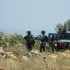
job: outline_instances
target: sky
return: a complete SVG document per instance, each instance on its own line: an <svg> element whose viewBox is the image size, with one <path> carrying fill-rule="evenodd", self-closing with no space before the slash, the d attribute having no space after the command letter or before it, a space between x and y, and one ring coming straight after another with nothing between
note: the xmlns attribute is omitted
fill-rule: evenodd
<svg viewBox="0 0 70 70"><path fill-rule="evenodd" d="M45 30L47 34L48 33L55 32L55 28L57 23L62 23L62 24L69 19L70 19L70 0L0 0L0 32L11 32L15 33L26 34L26 31L31 30L33 34L37 35L38 33L39 35L41 30Z"/></svg>

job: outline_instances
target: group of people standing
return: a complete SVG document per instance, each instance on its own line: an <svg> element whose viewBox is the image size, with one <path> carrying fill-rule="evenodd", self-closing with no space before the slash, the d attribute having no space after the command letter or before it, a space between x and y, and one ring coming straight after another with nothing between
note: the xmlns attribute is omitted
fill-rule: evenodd
<svg viewBox="0 0 70 70"><path fill-rule="evenodd" d="M27 31L27 34L24 38L26 42L27 50L30 51L31 51L33 46L34 46L35 42L35 38L31 33L31 31ZM41 44L40 42L40 52L45 52L46 43L48 42L48 38L46 34L45 35L45 31L41 31L40 40Z"/></svg>

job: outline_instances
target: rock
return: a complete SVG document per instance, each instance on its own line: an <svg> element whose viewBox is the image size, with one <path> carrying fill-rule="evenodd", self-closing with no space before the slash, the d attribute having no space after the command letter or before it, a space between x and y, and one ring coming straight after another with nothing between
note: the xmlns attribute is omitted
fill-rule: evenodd
<svg viewBox="0 0 70 70"><path fill-rule="evenodd" d="M48 56L51 57L53 60L54 61L58 60L56 59L58 56L54 54L52 54Z"/></svg>
<svg viewBox="0 0 70 70"><path fill-rule="evenodd" d="M69 53L70 55L70 51L68 50L66 50L65 53Z"/></svg>
<svg viewBox="0 0 70 70"><path fill-rule="evenodd" d="M57 57L57 55L53 54L52 54L48 56L54 59L58 58Z"/></svg>
<svg viewBox="0 0 70 70"><path fill-rule="evenodd" d="M70 54L66 53L61 53L61 55L63 55L65 57L70 58Z"/></svg>
<svg viewBox="0 0 70 70"><path fill-rule="evenodd" d="M2 55L6 54L5 53L2 47L0 47L0 54Z"/></svg>
<svg viewBox="0 0 70 70"><path fill-rule="evenodd" d="M39 51L35 50L34 50L27 52L27 55L29 58L32 57L40 56Z"/></svg>
<svg viewBox="0 0 70 70"><path fill-rule="evenodd" d="M23 55L21 60L23 60L27 62L29 61L28 57L27 57Z"/></svg>
<svg viewBox="0 0 70 70"><path fill-rule="evenodd" d="M31 53L33 54L40 55L38 50L32 50Z"/></svg>
<svg viewBox="0 0 70 70"><path fill-rule="evenodd" d="M32 56L31 52L27 52L27 56L29 57L33 57Z"/></svg>
<svg viewBox="0 0 70 70"><path fill-rule="evenodd" d="M4 53L4 51L2 47L0 47L0 53Z"/></svg>
<svg viewBox="0 0 70 70"><path fill-rule="evenodd" d="M17 59L17 57L12 53L14 52L6 52L6 58Z"/></svg>

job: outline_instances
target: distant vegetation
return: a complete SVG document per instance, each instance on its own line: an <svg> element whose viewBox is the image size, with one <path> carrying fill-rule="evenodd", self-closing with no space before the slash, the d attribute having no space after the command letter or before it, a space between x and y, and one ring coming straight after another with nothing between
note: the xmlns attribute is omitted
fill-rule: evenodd
<svg viewBox="0 0 70 70"><path fill-rule="evenodd" d="M60 28L62 32L65 31L70 31L70 19L68 20L63 23L58 23L56 26L55 31L56 29L57 33Z"/></svg>

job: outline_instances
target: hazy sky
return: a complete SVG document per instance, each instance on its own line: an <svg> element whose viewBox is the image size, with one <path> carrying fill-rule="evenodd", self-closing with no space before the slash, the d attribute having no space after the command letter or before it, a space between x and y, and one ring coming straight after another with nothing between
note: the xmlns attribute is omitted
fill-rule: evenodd
<svg viewBox="0 0 70 70"><path fill-rule="evenodd" d="M33 34L34 33L35 34L40 33L41 30L46 30L47 33L52 32L54 32L55 27L57 23L61 22L62 23L66 21L68 19L70 19L70 0L0 0L0 31L9 32L15 32L22 33L24 34L27 30L31 30Z"/></svg>

